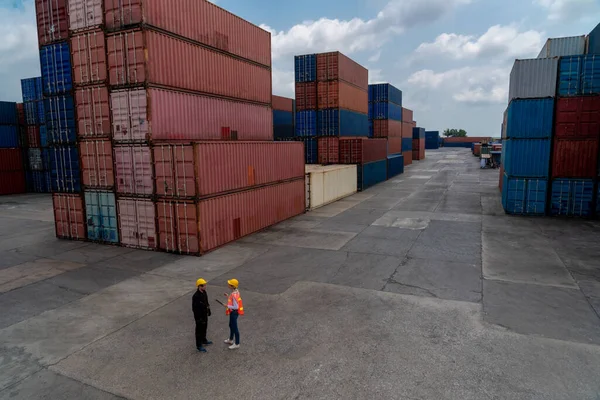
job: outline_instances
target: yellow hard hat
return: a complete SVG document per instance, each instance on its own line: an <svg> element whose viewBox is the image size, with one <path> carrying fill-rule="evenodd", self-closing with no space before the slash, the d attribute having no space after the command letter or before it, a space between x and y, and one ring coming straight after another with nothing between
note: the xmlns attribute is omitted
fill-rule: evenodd
<svg viewBox="0 0 600 400"><path fill-rule="evenodd" d="M233 286L231 287L237 288L239 284L238 280L236 279L232 279L227 281L228 285Z"/></svg>
<svg viewBox="0 0 600 400"><path fill-rule="evenodd" d="M196 285L197 287L201 285L206 285L207 283L207 281L202 278L201 278L196 281Z"/></svg>

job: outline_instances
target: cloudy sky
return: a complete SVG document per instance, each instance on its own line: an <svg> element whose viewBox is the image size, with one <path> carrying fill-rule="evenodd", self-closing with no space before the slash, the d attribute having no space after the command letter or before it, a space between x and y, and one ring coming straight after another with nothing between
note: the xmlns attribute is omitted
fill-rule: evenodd
<svg viewBox="0 0 600 400"><path fill-rule="evenodd" d="M371 82L390 82L403 90L405 106L414 110L418 124L429 129L464 128L473 136L486 135L499 135L502 113L506 106L509 73L514 59L536 57L546 38L586 34L600 22L600 0L306 0L293 2L277 0L216 0L217 4L272 32L273 67L273 89L275 94L293 97L293 55L334 50L340 50L369 69ZM0 0L0 100L20 100L20 78L39 75L39 66L33 0Z"/></svg>

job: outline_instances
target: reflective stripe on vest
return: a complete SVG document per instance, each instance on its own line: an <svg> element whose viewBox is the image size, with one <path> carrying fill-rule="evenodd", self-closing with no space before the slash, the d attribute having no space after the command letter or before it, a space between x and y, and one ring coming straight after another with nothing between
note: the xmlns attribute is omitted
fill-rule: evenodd
<svg viewBox="0 0 600 400"><path fill-rule="evenodd" d="M229 308L234 306L234 298L236 303L237 301L238 308L237 310L239 315L244 315L244 309L242 300L240 295L238 291L235 291L231 293L231 294L228 298L227 306L226 315L229 315L231 312L231 308Z"/></svg>

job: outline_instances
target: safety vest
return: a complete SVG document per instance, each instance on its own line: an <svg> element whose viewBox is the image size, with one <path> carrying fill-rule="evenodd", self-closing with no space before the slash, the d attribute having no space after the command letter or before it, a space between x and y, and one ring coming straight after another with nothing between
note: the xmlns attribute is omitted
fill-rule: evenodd
<svg viewBox="0 0 600 400"><path fill-rule="evenodd" d="M231 308L230 310L229 306L234 306L234 297L238 305L238 310L237 310L239 315L244 315L244 309L242 299L238 291L237 290L231 293L231 294L228 298L226 313L228 316L231 312Z"/></svg>

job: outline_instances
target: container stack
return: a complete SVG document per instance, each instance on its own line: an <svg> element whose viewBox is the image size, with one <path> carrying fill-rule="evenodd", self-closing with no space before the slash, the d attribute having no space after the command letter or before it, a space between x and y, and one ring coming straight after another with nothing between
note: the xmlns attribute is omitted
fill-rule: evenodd
<svg viewBox="0 0 600 400"><path fill-rule="evenodd" d="M440 136L439 131L425 131L425 149L430 150L440 149L439 148L440 142Z"/></svg>
<svg viewBox="0 0 600 400"><path fill-rule="evenodd" d="M412 146L413 142L413 128L416 127L416 123L414 120L414 115L412 110L403 107L402 110L403 121L402 122L402 151L404 158L404 166L411 165L413 160L413 150Z"/></svg>
<svg viewBox="0 0 600 400"><path fill-rule="evenodd" d="M425 129L420 127L413 127L413 137L412 146L413 160L425 160Z"/></svg>
<svg viewBox="0 0 600 400"><path fill-rule="evenodd" d="M273 119L273 135L275 140L289 140L295 136L294 126L295 114L295 100L293 99L272 95Z"/></svg>
<svg viewBox="0 0 600 400"><path fill-rule="evenodd" d="M318 164L317 135L317 70L316 66L317 58L316 54L295 56L294 62L295 66L295 98L296 104L295 127L295 132L296 140L303 141L305 148L305 160L306 164Z"/></svg>
<svg viewBox="0 0 600 400"><path fill-rule="evenodd" d="M13 102L0 102L0 195L26 193L23 150L20 146L20 127L17 107L17 103Z"/></svg>

